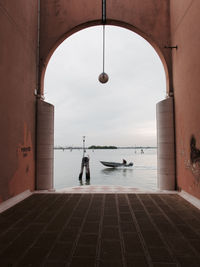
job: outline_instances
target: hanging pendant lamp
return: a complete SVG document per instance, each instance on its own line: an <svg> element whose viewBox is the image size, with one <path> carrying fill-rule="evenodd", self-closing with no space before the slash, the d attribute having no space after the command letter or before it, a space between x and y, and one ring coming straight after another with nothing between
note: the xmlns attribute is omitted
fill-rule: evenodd
<svg viewBox="0 0 200 267"><path fill-rule="evenodd" d="M99 82L103 83L107 83L109 79L109 76L106 74L104 70L105 70L105 32L106 16L106 0L102 0L102 16L103 32L103 72L99 75L98 80L99 78Z"/></svg>

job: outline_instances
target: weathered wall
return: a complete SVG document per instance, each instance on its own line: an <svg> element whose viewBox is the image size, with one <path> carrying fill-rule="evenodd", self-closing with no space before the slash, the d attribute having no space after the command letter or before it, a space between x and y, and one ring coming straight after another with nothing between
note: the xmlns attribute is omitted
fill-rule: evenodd
<svg viewBox="0 0 200 267"><path fill-rule="evenodd" d="M35 144L35 100L34 91L36 87L36 67L37 33L37 0L19 0L15 1L5 0L1 0L0 3L0 90L0 130L1 128L0 139L0 202L5 200L28 189L33 190L35 182L35 164L34 160L35 156L34 148Z"/></svg>
<svg viewBox="0 0 200 267"><path fill-rule="evenodd" d="M199 198L200 198L200 151L200 128L199 124L200 116L200 95L199 91L200 77L199 73L200 65L200 55L199 51L200 35L199 26L200 0L194 0L116 0L107 0L107 18L108 24L123 26L135 31L147 39L156 49L168 70L170 78L169 88L172 80L171 69L171 50L163 47L171 44L178 45L178 50L173 50L173 82L175 97L177 167L178 187ZM36 87L37 39L37 0L20 0L16 1L6 0L0 0L0 7L0 90L1 94L0 101L0 122L1 128L0 151L0 201L5 200L12 196L29 189L34 189L35 185L35 100L34 91ZM41 88L46 66L51 55L57 46L68 36L74 32L89 26L101 24L101 0L41 0L40 54ZM170 22L171 24L171 38L170 35Z"/></svg>
<svg viewBox="0 0 200 267"><path fill-rule="evenodd" d="M106 0L107 6L106 4L107 23L128 28L140 34L148 40L156 49L160 56L166 70L168 91L171 85L169 85L168 72L171 78L171 50L163 47L170 45L170 29L169 25L170 21L169 12L169 0L133 0ZM66 37L79 30L89 26L101 24L102 14L102 0L59 0L55 1L49 0L41 0L41 7L40 48L41 78L41 90L43 93L43 80L46 66L51 55L55 49Z"/></svg>
<svg viewBox="0 0 200 267"><path fill-rule="evenodd" d="M175 100L176 141L177 163L177 181L179 189L181 189L199 198L200 198L200 116L200 54L199 50L200 38L200 32L199 28L200 22L200 0L185 0L177 1L171 0L171 23L172 45L178 45L178 49L173 51L173 77ZM193 138L192 148L190 144L191 142L192 134L196 140L196 145Z"/></svg>

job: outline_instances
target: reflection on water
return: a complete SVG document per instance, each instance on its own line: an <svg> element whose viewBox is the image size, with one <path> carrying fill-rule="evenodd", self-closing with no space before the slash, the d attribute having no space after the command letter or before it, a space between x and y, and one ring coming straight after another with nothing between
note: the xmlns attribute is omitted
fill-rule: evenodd
<svg viewBox="0 0 200 267"><path fill-rule="evenodd" d="M112 176L110 175L115 176L116 174L118 175L120 174L124 176L130 175L134 170L133 168L105 168L101 170L101 173L105 174L103 175Z"/></svg>
<svg viewBox="0 0 200 267"><path fill-rule="evenodd" d="M90 179L86 178L84 182L82 178L79 178L79 185L81 186L86 185L90 185Z"/></svg>
<svg viewBox="0 0 200 267"><path fill-rule="evenodd" d="M74 150L70 152L70 150L61 151L57 150L54 151L55 158L54 173L54 188L59 189L66 187L70 187L88 185L112 185L129 186L142 189L157 189L157 149L145 149L142 155L138 149L138 153L135 153L135 149L117 149L115 150L97 150L91 151L87 150L87 154L89 154L90 160L90 171L91 179L86 179L85 172L82 179L78 179L80 172L80 167L82 160L82 150ZM100 161L117 162L121 162L123 158L129 162L133 162L135 166L129 167L107 168L100 163Z"/></svg>

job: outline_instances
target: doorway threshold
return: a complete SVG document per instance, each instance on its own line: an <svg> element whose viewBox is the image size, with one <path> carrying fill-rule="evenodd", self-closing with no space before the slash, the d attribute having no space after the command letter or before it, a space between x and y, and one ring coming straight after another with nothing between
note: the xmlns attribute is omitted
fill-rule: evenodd
<svg viewBox="0 0 200 267"><path fill-rule="evenodd" d="M114 193L118 194L131 193L144 193L142 194L154 193L158 194L159 193L168 193L166 194L173 193L177 193L177 191L160 190L158 189L155 190L151 189L143 189L132 187L125 186L105 185L83 185L85 186L68 187L60 189L58 189L54 192L61 193L90 193L94 194L99 193L109 194L109 193L113 194Z"/></svg>

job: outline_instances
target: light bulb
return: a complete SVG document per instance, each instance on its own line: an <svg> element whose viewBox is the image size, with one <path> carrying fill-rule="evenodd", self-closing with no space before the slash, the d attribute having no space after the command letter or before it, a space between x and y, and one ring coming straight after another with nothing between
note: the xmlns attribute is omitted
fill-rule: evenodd
<svg viewBox="0 0 200 267"><path fill-rule="evenodd" d="M107 83L109 79L109 76L104 72L103 72L99 75L98 80L99 78L99 82L103 83Z"/></svg>

